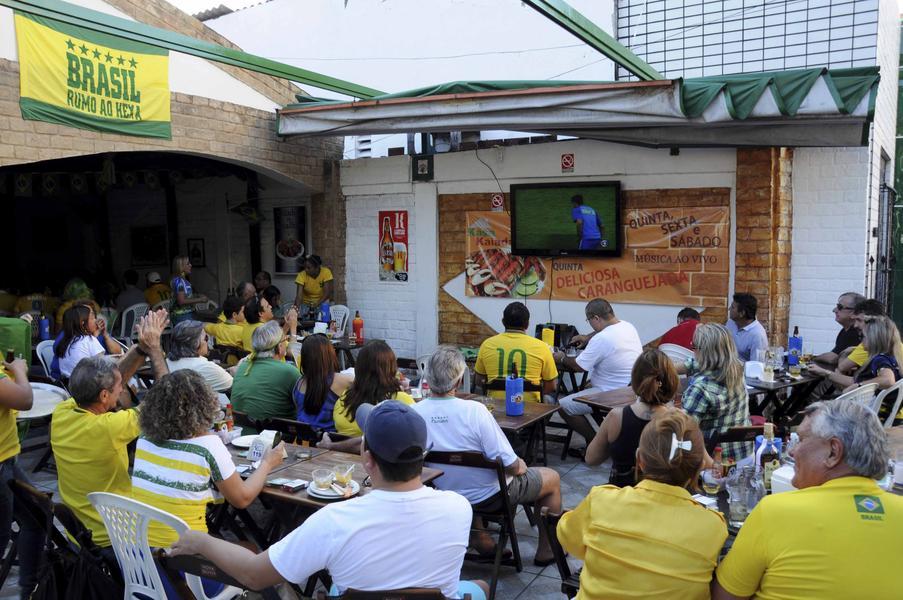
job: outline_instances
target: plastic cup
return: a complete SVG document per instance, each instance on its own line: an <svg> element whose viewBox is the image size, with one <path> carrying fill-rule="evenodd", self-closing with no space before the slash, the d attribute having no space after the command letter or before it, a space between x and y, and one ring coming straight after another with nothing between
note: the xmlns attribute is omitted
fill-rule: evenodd
<svg viewBox="0 0 903 600"><path fill-rule="evenodd" d="M353 463L344 463L336 466L334 472L336 482L340 485L344 487L352 480L355 466Z"/></svg>
<svg viewBox="0 0 903 600"><path fill-rule="evenodd" d="M331 485L335 477L335 473L329 469L315 469L312 474L313 483L316 488L324 490L330 488Z"/></svg>

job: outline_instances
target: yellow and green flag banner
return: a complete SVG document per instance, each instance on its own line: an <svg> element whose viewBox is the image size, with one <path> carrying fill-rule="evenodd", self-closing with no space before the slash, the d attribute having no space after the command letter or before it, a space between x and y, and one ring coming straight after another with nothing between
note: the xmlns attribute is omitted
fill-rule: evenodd
<svg viewBox="0 0 903 600"><path fill-rule="evenodd" d="M96 131L171 139L171 129L168 51L150 45L17 11L15 17L20 73L20 107L23 118L51 122Z"/></svg>

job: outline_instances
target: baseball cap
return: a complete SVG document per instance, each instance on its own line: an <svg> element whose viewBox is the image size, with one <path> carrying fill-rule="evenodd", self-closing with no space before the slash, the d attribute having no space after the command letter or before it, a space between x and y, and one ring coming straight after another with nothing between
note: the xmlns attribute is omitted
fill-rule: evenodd
<svg viewBox="0 0 903 600"><path fill-rule="evenodd" d="M161 277L159 273L157 272L149 272L146 277L147 281L151 283L157 283L161 282Z"/></svg>
<svg viewBox="0 0 903 600"><path fill-rule="evenodd" d="M362 429L367 447L380 458L390 463L409 463L421 460L424 452L428 450L427 442L428 438L426 423L422 417L409 406L395 400L386 400L377 405L363 404L356 410L355 421ZM416 455L409 451L413 448L417 449ZM402 458L406 453L410 456Z"/></svg>

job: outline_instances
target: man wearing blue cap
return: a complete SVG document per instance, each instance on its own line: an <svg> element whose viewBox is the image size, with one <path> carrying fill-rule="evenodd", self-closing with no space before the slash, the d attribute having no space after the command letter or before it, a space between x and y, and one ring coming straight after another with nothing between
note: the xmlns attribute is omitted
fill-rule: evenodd
<svg viewBox="0 0 903 600"><path fill-rule="evenodd" d="M171 554L199 554L205 556L247 588L257 590L286 581L301 584L318 571L325 569L331 574L336 594L351 589L366 591L392 590L412 587L437 588L448 598L460 598L467 592L476 600L485 599L486 583L458 581L468 540L473 511L465 498L453 492L441 491L423 486L421 480L423 458L427 450L427 427L424 419L408 406L396 401L385 401L376 406L364 405L358 409L356 420L363 430L362 454L364 467L372 482L373 491L359 497L327 506L315 513L287 536L260 554L200 532L188 531L172 546Z"/></svg>

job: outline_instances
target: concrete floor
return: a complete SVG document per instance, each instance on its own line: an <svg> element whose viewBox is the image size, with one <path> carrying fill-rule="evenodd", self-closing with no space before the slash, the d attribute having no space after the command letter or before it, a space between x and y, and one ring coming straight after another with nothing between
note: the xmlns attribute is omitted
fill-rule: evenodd
<svg viewBox="0 0 903 600"><path fill-rule="evenodd" d="M522 508L519 508L516 518L516 527L524 568L520 574L512 567L502 567L496 594L497 600L528 600L565 597L560 590L560 579L556 566L537 567L532 564L537 542L537 529L531 528ZM608 479L608 466L590 467L570 456L564 461L560 461L561 445L550 442L548 448L548 462L561 476L563 508L573 508L586 496L591 487L605 483ZM20 465L28 472L32 482L38 488L55 494L55 500L59 501L55 469L51 467L34 474L30 472L42 455L43 449L23 454L20 458ZM491 576L491 565L480 565L465 562L462 572L462 579L483 579L488 582ZM0 598L18 598L17 576L15 567L0 592ZM26 446L46 438L45 429L30 432ZM570 558L572 572L579 568L581 562ZM248 597L258 597L255 593ZM576 440L573 445L580 444Z"/></svg>

